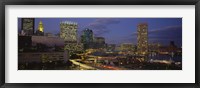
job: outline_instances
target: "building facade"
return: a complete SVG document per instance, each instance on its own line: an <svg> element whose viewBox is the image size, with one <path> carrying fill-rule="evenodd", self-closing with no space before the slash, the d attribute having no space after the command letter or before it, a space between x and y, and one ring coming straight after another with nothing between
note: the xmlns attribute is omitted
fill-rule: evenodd
<svg viewBox="0 0 200 88"><path fill-rule="evenodd" d="M134 44L130 43L124 43L120 45L120 51L125 52L132 52L132 54L135 50L135 48Z"/></svg>
<svg viewBox="0 0 200 88"><path fill-rule="evenodd" d="M105 38L103 37L95 37L94 40L95 43L101 44L105 44Z"/></svg>
<svg viewBox="0 0 200 88"><path fill-rule="evenodd" d="M21 35L31 36L34 35L34 26L35 22L34 18L22 18L22 22L21 27L22 28L21 31Z"/></svg>
<svg viewBox="0 0 200 88"><path fill-rule="evenodd" d="M79 44L77 40L77 32L78 24L74 22L66 21L62 22L60 24L60 38L64 39L64 50L67 50L70 54L74 52L82 50L82 44Z"/></svg>
<svg viewBox="0 0 200 88"><path fill-rule="evenodd" d="M105 48L106 46L105 42L105 38L103 37L94 37L94 44L95 44L94 48Z"/></svg>
<svg viewBox="0 0 200 88"><path fill-rule="evenodd" d="M150 43L152 44L148 44L148 51L151 52L159 52L159 49L161 45L158 43Z"/></svg>
<svg viewBox="0 0 200 88"><path fill-rule="evenodd" d="M84 49L94 48L93 47L94 44L93 43L94 38L93 31L87 28L88 29L83 30L83 32L81 36L81 43L83 43L84 47Z"/></svg>
<svg viewBox="0 0 200 88"><path fill-rule="evenodd" d="M76 44L77 40L77 30L78 24L74 22L66 21L62 22L60 24L60 37L64 39L64 41L69 42L75 42Z"/></svg>
<svg viewBox="0 0 200 88"><path fill-rule="evenodd" d="M66 61L64 62L68 61L68 55L66 54L69 54L65 51L63 52L29 52L19 53L18 55L18 59L19 63L23 63L36 62L43 62L44 57L48 58L46 60L47 62L54 61Z"/></svg>
<svg viewBox="0 0 200 88"><path fill-rule="evenodd" d="M107 51L113 52L114 51L115 51L116 44L107 44Z"/></svg>
<svg viewBox="0 0 200 88"><path fill-rule="evenodd" d="M140 23L142 24L138 24L137 27L137 52L141 55L147 55L148 53L148 24L146 23Z"/></svg>
<svg viewBox="0 0 200 88"><path fill-rule="evenodd" d="M81 41L84 43L92 43L94 38L93 33L93 31L87 28L88 29L83 30L82 37Z"/></svg>
<svg viewBox="0 0 200 88"><path fill-rule="evenodd" d="M19 52L44 52L59 51L64 51L64 40L62 38L56 37L39 36L18 36L18 40L19 40L18 44L19 46L18 48Z"/></svg>

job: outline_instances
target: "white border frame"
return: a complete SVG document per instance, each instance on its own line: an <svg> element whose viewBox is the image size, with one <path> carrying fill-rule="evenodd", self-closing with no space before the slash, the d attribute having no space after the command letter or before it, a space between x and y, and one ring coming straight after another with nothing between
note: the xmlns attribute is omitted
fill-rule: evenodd
<svg viewBox="0 0 200 88"><path fill-rule="evenodd" d="M5 75L6 73L5 82L8 83L195 83L195 5L107 5L105 6L101 5L95 6L97 5L65 5L67 6L61 5L57 6L47 5L6 5L5 8L5 30L6 34L5 38L5 54L6 52L5 59ZM175 17L182 18L182 27L183 33L182 37L183 61L183 65L182 70L173 70L175 71L169 70L145 70L109 71L103 71L105 70L97 71L71 71L67 70L57 71L58 70L42 71L37 70L35 71L18 71L17 64L17 41L18 27L17 23L18 17L132 17L136 18L147 17L151 18L154 17Z"/></svg>

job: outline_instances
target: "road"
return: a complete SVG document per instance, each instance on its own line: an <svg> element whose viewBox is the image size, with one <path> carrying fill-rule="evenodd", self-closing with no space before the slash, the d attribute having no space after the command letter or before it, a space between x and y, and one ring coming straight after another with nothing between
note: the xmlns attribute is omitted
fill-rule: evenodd
<svg viewBox="0 0 200 88"><path fill-rule="evenodd" d="M81 67L88 70L98 70L98 69L85 64L83 64L79 62L78 62L75 60L70 60L72 63Z"/></svg>

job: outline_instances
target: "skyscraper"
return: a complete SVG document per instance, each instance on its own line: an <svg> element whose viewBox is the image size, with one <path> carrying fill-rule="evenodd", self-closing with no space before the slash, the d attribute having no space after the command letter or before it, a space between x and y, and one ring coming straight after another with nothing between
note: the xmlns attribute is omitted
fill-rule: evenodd
<svg viewBox="0 0 200 88"><path fill-rule="evenodd" d="M69 53L72 52L79 50L78 46L79 46L77 43L77 27L78 27L77 23L68 21L63 21L65 22L61 22L60 25L60 38L64 39L64 43L65 41L64 45L65 47L63 48L69 52Z"/></svg>
<svg viewBox="0 0 200 88"><path fill-rule="evenodd" d="M21 29L22 27L21 31L21 35L26 35L30 36L34 34L34 22L35 24L34 18L22 18L22 23L21 27L22 25Z"/></svg>
<svg viewBox="0 0 200 88"><path fill-rule="evenodd" d="M84 43L89 43L93 42L93 31L87 28L84 30L83 29L82 37L81 41Z"/></svg>
<svg viewBox="0 0 200 88"><path fill-rule="evenodd" d="M87 28L84 30L83 31L83 32L81 36L81 41L84 45L84 49L92 48L93 46L93 39L94 39L93 35L93 31Z"/></svg>
<svg viewBox="0 0 200 88"><path fill-rule="evenodd" d="M137 25L137 50L139 54L144 55L148 54L148 24L146 23L141 23Z"/></svg>
<svg viewBox="0 0 200 88"><path fill-rule="evenodd" d="M44 29L42 21L40 21L38 26L38 30L36 31L36 35L38 35L43 36L44 34Z"/></svg>
<svg viewBox="0 0 200 88"><path fill-rule="evenodd" d="M61 22L60 25L60 37L62 38L67 42L77 42L77 27L78 27L77 23L68 21L63 21L65 22Z"/></svg>

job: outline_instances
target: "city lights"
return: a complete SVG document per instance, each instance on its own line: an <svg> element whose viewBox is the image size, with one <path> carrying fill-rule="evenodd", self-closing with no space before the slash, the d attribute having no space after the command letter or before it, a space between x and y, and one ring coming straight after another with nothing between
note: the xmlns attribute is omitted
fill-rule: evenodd
<svg viewBox="0 0 200 88"><path fill-rule="evenodd" d="M166 28L172 28L173 22L182 25L181 23L182 19L180 18L172 18L170 19L172 22L165 22L165 19L159 18L110 18L107 20L109 18L68 18L67 20L63 18L19 18L18 25L19 26L18 33L18 70L181 70L182 68L182 35L181 37L182 30L181 26L175 29L163 29L163 26L171 26ZM119 19L120 22L115 22L113 23L112 19ZM51 19L51 22L46 20ZM160 27L160 29L154 29Z"/></svg>

